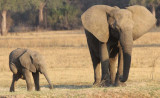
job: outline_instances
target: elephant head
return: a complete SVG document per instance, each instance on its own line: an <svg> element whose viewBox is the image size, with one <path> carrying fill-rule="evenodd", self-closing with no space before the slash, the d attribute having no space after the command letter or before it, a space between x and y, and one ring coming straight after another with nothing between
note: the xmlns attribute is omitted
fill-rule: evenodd
<svg viewBox="0 0 160 98"><path fill-rule="evenodd" d="M48 76L47 71L45 65L44 59L43 59L42 55L41 55L37 52L29 50L26 50L19 58L19 60L22 66L27 69L34 73L38 71L44 75L50 85L50 88L53 88L50 80Z"/></svg>
<svg viewBox="0 0 160 98"><path fill-rule="evenodd" d="M83 13L81 17L82 23L85 29L92 33L100 42L107 42L109 37L112 32L109 32L110 28L111 29L115 30L118 35L119 35L117 39L119 40L123 51L123 76L120 77L120 81L123 82L127 81L130 67L131 63L131 55L132 51L133 41L141 36L149 30L155 25L156 21L155 17L148 11L145 7L136 5L134 6L127 7L126 9L120 9L116 7L112 7L105 5L95 5L90 8L85 12Z"/></svg>
<svg viewBox="0 0 160 98"><path fill-rule="evenodd" d="M31 71L32 72L36 72L36 70L37 70L44 74L46 70L45 67L45 62L43 56L38 53L39 52L28 50L26 50L19 58L19 60L22 66L27 69Z"/></svg>

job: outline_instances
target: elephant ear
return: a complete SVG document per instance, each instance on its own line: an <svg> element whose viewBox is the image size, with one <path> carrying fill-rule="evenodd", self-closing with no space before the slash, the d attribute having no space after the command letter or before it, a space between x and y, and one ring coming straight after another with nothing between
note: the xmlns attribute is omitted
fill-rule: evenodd
<svg viewBox="0 0 160 98"><path fill-rule="evenodd" d="M85 29L92 33L99 41L103 42L107 42L109 37L109 26L107 20L107 12L109 12L112 8L112 7L104 5L97 5L93 6L83 13L81 17L82 23Z"/></svg>
<svg viewBox="0 0 160 98"><path fill-rule="evenodd" d="M36 68L33 64L33 61L31 60L33 60L29 53L26 51L26 52L22 54L19 58L19 60L22 66L31 71L32 72L36 72Z"/></svg>
<svg viewBox="0 0 160 98"><path fill-rule="evenodd" d="M127 10L131 11L133 20L134 21L133 32L133 38L134 40L138 38L143 35L143 34L147 32L154 26L155 26L156 22L156 19L151 12L144 7L143 6L135 5L133 6L127 7Z"/></svg>

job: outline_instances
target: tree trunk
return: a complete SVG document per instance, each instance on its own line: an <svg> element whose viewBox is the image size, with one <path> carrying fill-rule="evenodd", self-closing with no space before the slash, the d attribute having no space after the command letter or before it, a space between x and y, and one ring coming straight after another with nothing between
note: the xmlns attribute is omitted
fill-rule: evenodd
<svg viewBox="0 0 160 98"><path fill-rule="evenodd" d="M43 14L43 10L46 3L40 3L39 10L39 28L42 28L43 26L44 19Z"/></svg>
<svg viewBox="0 0 160 98"><path fill-rule="evenodd" d="M6 18L7 12L8 11L4 10L2 12L2 19L1 28L2 32L1 30L1 35L7 35L7 31Z"/></svg>
<svg viewBox="0 0 160 98"><path fill-rule="evenodd" d="M156 17L156 13L155 8L156 7L152 6L152 13L154 17Z"/></svg>
<svg viewBox="0 0 160 98"><path fill-rule="evenodd" d="M47 28L47 10L45 8L44 13L44 25L46 26L44 26L46 30Z"/></svg>

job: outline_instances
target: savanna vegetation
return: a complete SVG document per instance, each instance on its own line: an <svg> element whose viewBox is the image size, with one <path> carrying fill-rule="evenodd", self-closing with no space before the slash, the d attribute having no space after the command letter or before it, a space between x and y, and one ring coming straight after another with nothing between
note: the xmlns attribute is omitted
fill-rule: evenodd
<svg viewBox="0 0 160 98"><path fill-rule="evenodd" d="M93 74L93 69L85 35L83 30L76 30L82 28L81 21L80 17L83 12L91 6L97 4L105 4L113 6L117 6L121 8L131 5L137 4L145 6L156 16L157 20L157 25L160 24L159 20L160 14L160 8L159 4L160 0L0 0L0 29L1 35L7 35L5 36L0 36L0 97L24 98L29 97L36 97L71 98L89 98L104 98L102 97L111 98L131 98L140 97L145 98L160 97L160 76L159 78L160 70L160 47L160 33L158 32L147 33L142 37L134 42L133 55L129 80L126 82L127 86L123 87L92 87L94 79ZM28 48L39 52L44 55L49 76L55 88L51 90L48 87L48 83L43 75L40 75L40 81L41 91L37 91L27 92L26 88L26 84L24 80L18 80L16 87L16 92L12 93L8 91L11 84L12 78L12 73L9 69L8 60L9 53L16 48Z"/></svg>
<svg viewBox="0 0 160 98"><path fill-rule="evenodd" d="M156 16L158 21L156 25L159 25L159 19L160 5L159 7L160 0L22 0L11 0L13 1L7 0L0 0L0 19L1 25L0 27L1 35L6 35L8 31L11 32L29 31L46 30L67 30L78 29L82 28L80 17L83 12L90 7L96 4L104 4L112 6L117 6L121 8L123 8L130 5L134 5L136 4L145 6Z"/></svg>
<svg viewBox="0 0 160 98"><path fill-rule="evenodd" d="M73 30L75 31L52 31L44 32L16 33L12 33L5 36L0 37L0 68L0 97L24 98L25 97L47 97L66 98L70 97L79 98L89 97L96 98L102 97L125 98L141 97L145 98L158 97L160 96L160 77L159 79L160 69L159 63L160 59L160 52L159 45L160 41L159 39L160 35L159 32L148 33L139 39L134 42L134 46L132 56L133 54L131 69L128 82L126 82L127 86L123 87L91 87L94 80L92 63L87 45L85 34L81 31ZM27 92L26 88L26 84L24 80L18 80L16 87L16 92L12 93L8 91L12 80L12 73L9 69L8 60L8 56L11 51L17 47L24 48L28 48L32 50L35 50L39 52L44 56L46 60L48 71L49 76L55 88L51 90L47 87L49 86L44 76L40 74L40 81L41 91L37 91ZM3 43L6 42L6 44Z"/></svg>

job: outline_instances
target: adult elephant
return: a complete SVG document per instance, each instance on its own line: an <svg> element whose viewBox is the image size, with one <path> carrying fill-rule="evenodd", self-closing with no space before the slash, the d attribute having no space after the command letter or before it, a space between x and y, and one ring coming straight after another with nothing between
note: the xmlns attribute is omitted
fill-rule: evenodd
<svg viewBox="0 0 160 98"><path fill-rule="evenodd" d="M16 91L15 90L15 82L18 81L19 78L24 79L26 80L27 86L27 90L30 91L32 90L33 86L31 80L32 77L31 76L32 74L34 81L35 85L35 89L38 91L40 90L39 81L39 72L43 74L46 78L49 84L51 89L53 88L53 87L48 76L43 57L38 52L29 50L27 49L18 48L14 50L10 53L9 58L9 65L10 69L13 73L13 78L12 83L10 88L10 92Z"/></svg>
<svg viewBox="0 0 160 98"><path fill-rule="evenodd" d="M125 9L121 9L117 7L112 7L105 5L95 5L90 8L82 14L81 18L83 26L84 26L88 44L92 60L94 69L94 76L95 80L94 85L110 85L110 82L115 84L115 77L122 82L126 82L128 78L130 66L131 64L131 58L133 43L133 41L137 39L147 32L153 27L155 26L156 20L155 18L145 7L136 5L128 7ZM119 53L118 66L119 69L117 73L117 78L116 75L115 67L117 55ZM102 68L102 72L101 74L101 70ZM101 62L101 67L100 65Z"/></svg>

